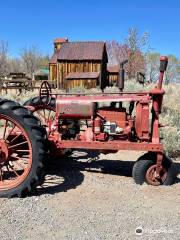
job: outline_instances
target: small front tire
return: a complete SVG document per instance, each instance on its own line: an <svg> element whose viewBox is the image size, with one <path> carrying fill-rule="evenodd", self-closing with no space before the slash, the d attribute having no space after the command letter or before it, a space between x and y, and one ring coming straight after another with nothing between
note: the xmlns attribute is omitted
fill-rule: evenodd
<svg viewBox="0 0 180 240"><path fill-rule="evenodd" d="M161 178L157 179L155 177L156 165L156 161L154 157L156 155L150 155L148 156L150 157L154 156L150 159L146 158L147 156L144 158L140 157L140 159L134 164L133 168L132 175L136 184L140 184L141 185L145 182L150 185L156 186L163 185L172 185L174 182L174 175L173 173L171 160L164 155L160 177Z"/></svg>

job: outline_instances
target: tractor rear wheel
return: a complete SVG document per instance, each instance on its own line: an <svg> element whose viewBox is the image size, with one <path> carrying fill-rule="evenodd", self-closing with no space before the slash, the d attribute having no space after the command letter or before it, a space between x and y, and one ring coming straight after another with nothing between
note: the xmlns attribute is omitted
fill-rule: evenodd
<svg viewBox="0 0 180 240"><path fill-rule="evenodd" d="M41 127L39 120L33 116L31 112L27 109L12 101L0 99L0 197L12 197L16 196L21 197L26 195L41 182L42 184L43 171L43 167L42 162L46 155L46 144L47 138L45 129Z"/></svg>
<svg viewBox="0 0 180 240"><path fill-rule="evenodd" d="M145 182L150 185L156 186L163 185L172 185L174 182L174 180L172 168L172 162L169 158L164 155L162 166L162 168L159 179L155 178L156 170L156 154L152 153L147 153L138 159L138 161L134 164L133 168L132 175L134 179L135 183L140 184L140 185L144 183Z"/></svg>
<svg viewBox="0 0 180 240"><path fill-rule="evenodd" d="M31 109L34 115L40 119L42 126L43 124L46 128L48 125L49 121L51 121L53 122L55 118L56 104L56 99L52 97L48 105L45 103L46 99L46 97L42 97L42 101L41 102L40 97L36 97L26 101L23 105L26 107L32 107L32 109Z"/></svg>
<svg viewBox="0 0 180 240"><path fill-rule="evenodd" d="M50 134L49 124L50 120L52 124L53 123L55 119L56 103L56 98L51 98L49 103L47 105L46 102L47 98L46 97L42 97L42 102L39 96L26 101L23 105L26 107L32 107L30 108L34 116L36 116L40 120L42 125L46 128L48 135ZM72 149L65 149L61 152L60 156L65 157L69 157L72 153L73 152ZM51 157L55 158L57 157L55 153L57 152L53 149L51 149L51 144L49 147L49 152ZM47 163L47 161L45 161L44 164L45 166Z"/></svg>

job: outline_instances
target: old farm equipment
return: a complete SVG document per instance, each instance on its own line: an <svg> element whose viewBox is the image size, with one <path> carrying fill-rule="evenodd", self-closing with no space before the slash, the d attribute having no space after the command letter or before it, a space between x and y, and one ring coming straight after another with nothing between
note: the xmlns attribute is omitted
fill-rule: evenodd
<svg viewBox="0 0 180 240"><path fill-rule="evenodd" d="M0 196L6 195L9 196L16 195L20 195L30 190L32 186L38 182L38 178L45 152L44 147L46 138L43 130L36 118L31 115L30 111L40 119L46 130L48 138L47 143L50 156L54 155L59 156L73 149L86 149L97 150L104 152L115 152L119 150L128 150L147 151L134 165L132 174L134 179L137 184L147 183L156 186L161 184L165 185L169 185L173 183L173 176L171 168L171 162L164 154L163 146L160 141L159 132L160 125L159 120L164 92L162 88L163 76L167 66L168 61L167 57L161 57L160 62L160 75L157 87L149 92L123 92L112 94L81 95L61 94L53 94L47 81L43 82L41 87L39 96L25 103L28 110L21 107L10 102L1 104L1 119L5 119L4 124L10 126L8 132L5 127L3 131L9 134L1 140L0 179ZM8 168L13 170L13 177L9 178ZM16 163L20 170L14 169Z"/></svg>

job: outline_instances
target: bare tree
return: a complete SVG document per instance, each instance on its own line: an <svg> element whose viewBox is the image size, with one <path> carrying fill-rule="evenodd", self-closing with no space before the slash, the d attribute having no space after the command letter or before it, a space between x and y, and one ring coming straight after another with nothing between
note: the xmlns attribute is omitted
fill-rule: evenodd
<svg viewBox="0 0 180 240"><path fill-rule="evenodd" d="M107 49L109 61L111 65L118 64L123 61L127 59L128 59L128 63L125 67L125 69L128 75L129 79L134 78L135 78L137 73L140 72L144 73L145 71L145 61L144 52L149 48L148 43L149 34L145 33L141 36L139 36L139 33L137 29L133 28L132 27L129 31L128 37L126 38L125 43L122 44L116 41L108 42L107 45Z"/></svg>
<svg viewBox="0 0 180 240"><path fill-rule="evenodd" d="M40 67L43 68L49 68L49 59L50 59L48 55L44 55L46 56L41 56L40 61Z"/></svg>
<svg viewBox="0 0 180 240"><path fill-rule="evenodd" d="M178 73L177 65L178 66L180 62L174 55L168 55L168 65L165 76L165 84L168 84L173 82L177 79Z"/></svg>
<svg viewBox="0 0 180 240"><path fill-rule="evenodd" d="M113 42L107 42L106 46L107 46L108 57L108 61L110 65L116 65L125 60L128 58L128 46L126 44L122 44L116 41L111 41Z"/></svg>
<svg viewBox="0 0 180 240"><path fill-rule="evenodd" d="M128 52L128 74L130 79L133 78L135 78L136 74L136 73L145 71L145 60L144 55L147 50L148 52L149 46L149 35L146 31L141 37L137 28L130 28L128 33L128 37L126 38L125 42L127 46Z"/></svg>
<svg viewBox="0 0 180 240"><path fill-rule="evenodd" d="M29 48L23 48L21 52L21 57L25 72L30 75L31 79L32 78L35 71L38 70L41 65L41 60L42 56L40 52L37 48L38 47L33 46Z"/></svg>
<svg viewBox="0 0 180 240"><path fill-rule="evenodd" d="M148 53L146 57L146 76L149 82L154 82L158 80L159 72L159 67L160 53ZM168 66L165 75L165 84L168 84L173 82L177 79L178 75L178 66L180 62L179 61L174 55L169 55L168 58Z"/></svg>
<svg viewBox="0 0 180 240"><path fill-rule="evenodd" d="M176 69L177 73L176 80L177 83L180 83L180 60L179 63Z"/></svg>
<svg viewBox="0 0 180 240"><path fill-rule="evenodd" d="M147 54L146 55L146 78L148 82L156 82L158 78L159 74L159 64L160 54L155 52L151 52Z"/></svg>
<svg viewBox="0 0 180 240"><path fill-rule="evenodd" d="M0 76L3 76L7 74L8 70L8 42L4 41L0 41Z"/></svg>
<svg viewBox="0 0 180 240"><path fill-rule="evenodd" d="M9 58L8 61L8 70L9 74L11 72L19 73L17 72L24 72L23 64L21 60L22 59L16 58Z"/></svg>
<svg viewBox="0 0 180 240"><path fill-rule="evenodd" d="M108 58L110 65L116 65L128 59L128 63L125 65L125 69L128 75L129 79L134 78L135 78L137 73L140 72L142 72L142 74L145 70L145 59L143 54L141 51L137 50L134 52L131 51L127 44L122 44L118 42L114 41L112 42L108 42L107 45Z"/></svg>

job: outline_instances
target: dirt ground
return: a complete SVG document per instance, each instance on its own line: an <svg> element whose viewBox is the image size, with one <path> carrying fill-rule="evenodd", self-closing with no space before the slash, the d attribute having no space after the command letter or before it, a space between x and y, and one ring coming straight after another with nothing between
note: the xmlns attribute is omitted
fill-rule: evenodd
<svg viewBox="0 0 180 240"><path fill-rule="evenodd" d="M92 161L92 155L76 152L69 159L57 161L51 164L47 174L46 181L40 188L29 197L22 199L0 199L0 235L2 240L15 239L56 239L60 240L63 239L104 239L159 239L180 239L179 221L180 219L180 175L180 160L176 160L175 165L177 177L175 185L164 187L166 186L157 187L149 186L145 184L141 186L135 184L132 178L131 174L134 161L138 158L139 154L135 152L124 152L122 151L115 154L103 155L96 161L96 152Z"/></svg>

